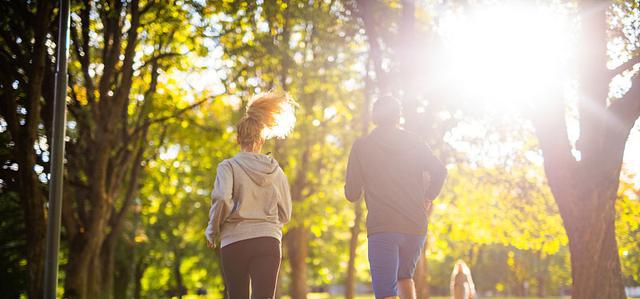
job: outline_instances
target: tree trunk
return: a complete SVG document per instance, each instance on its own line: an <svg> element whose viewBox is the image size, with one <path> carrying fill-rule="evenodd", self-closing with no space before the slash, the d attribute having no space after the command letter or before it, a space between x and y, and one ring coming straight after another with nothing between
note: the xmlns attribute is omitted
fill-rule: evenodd
<svg viewBox="0 0 640 299"><path fill-rule="evenodd" d="M34 40L33 45L32 60L29 70L29 78L26 101L28 114L24 126L21 136L16 136L17 131L12 132L12 138L24 152L18 153L19 158L20 195L24 216L26 235L26 254L27 258L28 294L30 298L41 298L43 294L44 252L45 248L46 220L44 205L45 197L40 184L33 170L36 162L36 158L33 148L38 135L38 127L40 123L41 99L46 64L46 36L49 26L50 14L54 3L47 1L41 1L38 5L33 27Z"/></svg>
<svg viewBox="0 0 640 299"><path fill-rule="evenodd" d="M289 294L292 299L305 299L308 291L307 289L306 274L307 271L306 258L308 254L308 231L303 225L290 229L287 234L287 250L289 257L289 262L291 270L291 278Z"/></svg>
<svg viewBox="0 0 640 299"><path fill-rule="evenodd" d="M133 298L138 299L142 298L142 279L147 268L147 264L144 261L144 257L140 257L140 258L135 267L134 279L134 283Z"/></svg>
<svg viewBox="0 0 640 299"><path fill-rule="evenodd" d="M581 218L567 228L571 258L573 284L572 293L572 298L618 298L622 299L626 298L622 277L615 232L615 197L603 200L596 197L600 192L590 192L595 198L590 199L605 203L603 207L596 209L590 209L588 205L577 205L576 209Z"/></svg>
<svg viewBox="0 0 640 299"><path fill-rule="evenodd" d="M115 263L115 269L113 281L113 298L130 298L129 293L131 282L134 278L134 267L136 266L137 262L135 258L133 258L127 262L121 261ZM133 250L132 247L128 249Z"/></svg>
<svg viewBox="0 0 640 299"><path fill-rule="evenodd" d="M114 289L115 267L115 247L117 242L117 238L105 240L101 248L100 261L102 266L98 272L101 272L100 287L101 294L102 298L114 298Z"/></svg>
<svg viewBox="0 0 640 299"><path fill-rule="evenodd" d="M582 97L578 103L580 126L580 136L576 143L576 148L580 153L580 159L575 159L571 153L572 147L568 140L563 100L539 105L545 109L532 118L544 160L545 175L560 212L568 236L572 270L572 297L582 299L626 299L615 235L615 205L619 184L619 179L626 142L632 127L640 115L640 83L636 80L629 91L623 97L608 104L609 83L614 72L607 69L607 36L608 24L606 14L611 1L580 1L582 34L579 39L580 50L576 53L580 60L579 78ZM562 99L562 89L557 86L544 86L556 99Z"/></svg>
<svg viewBox="0 0 640 299"><path fill-rule="evenodd" d="M396 59L400 73L401 79L399 83L399 87L403 92L401 100L404 109L402 109L405 120L404 129L417 133L419 132L419 118L418 111L419 103L418 99L417 76L420 55L416 55L418 38L415 28L415 0L402 0L402 17L399 23L401 34L397 43L394 48L397 54Z"/></svg>
<svg viewBox="0 0 640 299"><path fill-rule="evenodd" d="M22 176L21 177L21 197L23 205L23 210L25 222L26 238L27 271L29 288L28 293L30 298L41 298L43 295L42 291L43 287L44 257L46 226L44 204L45 200L36 177L33 173L33 166L35 162L32 155L28 155L28 160L25 164L20 164ZM33 142L30 146L33 147Z"/></svg>
<svg viewBox="0 0 640 299"><path fill-rule="evenodd" d="M615 203L617 196L621 161L625 143L618 138L604 141L608 146L607 150L598 154L598 158L593 160L584 156L581 162L575 161L571 155L564 131L552 130L554 126L564 128L562 109L548 112L549 117L544 121L536 123L536 133L543 151L545 171L549 185L559 209L569 240L573 281L571 297L583 299L597 299L601 298L622 299L626 298L622 278L615 233Z"/></svg>
<svg viewBox="0 0 640 299"><path fill-rule="evenodd" d="M86 298L87 278L85 274L87 271L89 261L87 257L84 257L85 253L83 253L81 247L83 242L79 242L79 238L72 242L69 251L69 256L74 256L77 258L70 259L66 266L64 284L65 291L64 298Z"/></svg>
<svg viewBox="0 0 640 299"><path fill-rule="evenodd" d="M418 259L416 267L416 271L414 276L414 280L416 291L416 299L428 299L429 296L428 291L427 270L426 249L426 245L422 250Z"/></svg>
<svg viewBox="0 0 640 299"><path fill-rule="evenodd" d="M174 251L174 257L175 255L173 266L173 273L175 280L176 285L175 288L176 293L175 295L180 299L181 299L184 294L186 294L186 288L183 281L182 275L180 270L182 259L181 255L176 251Z"/></svg>
<svg viewBox="0 0 640 299"><path fill-rule="evenodd" d="M100 211L98 207L94 207L92 214L91 229L77 233L70 242L69 259L66 266L65 285L65 298L110 298L104 295L113 295L108 292L105 294L102 291L102 276L103 272L101 251L104 238L104 233L108 216L106 209Z"/></svg>
<svg viewBox="0 0 640 299"><path fill-rule="evenodd" d="M429 244L428 239L425 244L424 255L423 260L424 258L424 272L425 274L423 287L417 291L421 294L422 298L423 299L429 299L430 297L429 276L429 262L427 258L427 247Z"/></svg>
<svg viewBox="0 0 640 299"><path fill-rule="evenodd" d="M92 254L90 266L86 275L88 275L87 284L87 298L105 299L109 299L113 298L107 296L112 296L111 290L104 290L104 286L102 284L104 280L103 270L104 268L102 256L102 249L98 249L98 251Z"/></svg>
<svg viewBox="0 0 640 299"><path fill-rule="evenodd" d="M354 223L351 229L351 237L349 245L349 257L347 269L347 275L345 285L345 299L353 299L355 296L356 281L355 260L357 257L357 249L360 232L362 231L363 211L362 202L357 202L354 206ZM374 92L375 87L377 84L369 75L365 76L364 99L362 108L361 129L361 135L364 136L368 133L369 129L370 115L370 108L371 98ZM372 63L375 63L370 55L366 65L366 74L369 74Z"/></svg>
<svg viewBox="0 0 640 299"><path fill-rule="evenodd" d="M282 286L283 272L283 264L288 257L288 256L284 247L280 250L282 251L282 256L280 268L277 279L276 285L276 289L274 297L274 299L278 299L282 298L283 294ZM286 244L286 241L283 236L282 244Z"/></svg>
<svg viewBox="0 0 640 299"><path fill-rule="evenodd" d="M361 200L354 205L354 211L355 215L353 227L352 225L351 230L351 237L349 245L349 258L348 263L345 290L345 299L351 299L355 298L356 276L355 266L355 262L357 255L358 240L361 229L362 223L363 210Z"/></svg>
<svg viewBox="0 0 640 299"><path fill-rule="evenodd" d="M538 297L544 297L546 293L545 288L546 287L545 278L548 266L542 250L540 250L535 253L534 257L535 257L534 261L536 261L533 267L535 271L535 278L536 288L535 295Z"/></svg>

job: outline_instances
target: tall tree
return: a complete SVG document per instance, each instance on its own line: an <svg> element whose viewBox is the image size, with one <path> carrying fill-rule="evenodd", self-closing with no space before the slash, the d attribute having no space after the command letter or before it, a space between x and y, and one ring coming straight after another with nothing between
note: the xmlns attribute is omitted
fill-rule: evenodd
<svg viewBox="0 0 640 299"><path fill-rule="evenodd" d="M357 102L362 98L351 92L360 88L357 74L353 67L357 58L353 49L360 45L354 37L357 29L338 1L319 1L311 3L303 1L280 1L262 4L251 1L241 1L234 3L219 3L218 8L231 18L223 23L223 30L232 32L240 27L240 34L229 34L220 39L228 58L236 62L228 69L228 78L233 78L234 86L228 93L245 98L258 91L274 88L282 88L291 94L299 103L298 123L292 136L269 147L291 181L292 197L294 206L293 219L286 227L283 242L284 256L283 269L290 269L288 277L288 293L293 298L306 298L310 282L323 279L308 262L312 259L318 260L327 249L319 246L327 245L320 238L326 227L324 219L312 212L319 208L331 206L336 200L333 189L340 180L339 175L333 175L344 160L339 147L345 139L352 138L352 132L339 129L350 125L346 120L353 114L351 103ZM339 200L340 205L346 206L346 202ZM344 82L353 82L351 87Z"/></svg>
<svg viewBox="0 0 640 299"><path fill-rule="evenodd" d="M65 275L65 296L76 298L113 298L114 252L123 229L123 224L140 186L139 178L145 161L154 148L150 144L160 145L162 136L149 136L149 128L178 116L207 100L206 96L188 105L175 100L161 85L161 75L179 67L189 67L187 56L191 52L197 55L203 53L202 44L197 43L203 36L203 23L196 22L204 11L198 3L187 3L182 7L150 1L140 2L135 0L130 2L98 2L86 1L78 5L72 16L71 38L74 64L71 70L71 100L68 107L77 130L70 132L69 156L67 177L70 196L63 203L63 222L69 246L69 258ZM166 111L153 111L160 106Z"/></svg>
<svg viewBox="0 0 640 299"><path fill-rule="evenodd" d="M185 51L203 52L198 40L202 30L190 30L206 23L195 23L203 8L196 3L179 7L154 1L86 1L73 3L69 75L70 81L68 154L63 211L64 238L69 246L68 262L65 266L65 293L68 298L111 298L113 287L113 252L130 206L139 186L138 178L149 147L148 128L182 113L190 107L170 106L175 112L153 113L154 101L161 70L166 71L180 64L166 65L162 61L183 57ZM6 123L13 144L9 164L16 163L18 193L21 197L26 231L30 297L41 297L45 209L44 193L48 169L48 141L50 136L51 106L53 95L53 54L57 27L51 25L56 17L51 0L30 3L1 2L3 10L10 16L2 19L2 118ZM184 14L194 17L185 21Z"/></svg>
<svg viewBox="0 0 640 299"><path fill-rule="evenodd" d="M573 283L572 298L625 298L615 231L615 206L620 180L620 174L625 145L631 129L640 115L640 83L636 74L631 88L620 99L609 99L609 85L612 78L619 73L630 71L638 61L638 54L614 70L607 69L607 36L608 28L607 11L613 2L585 0L579 3L581 22L578 54L580 58L579 83L581 94L578 105L580 129L580 135L575 148L581 153L578 160L572 153L572 146L568 138L564 102L559 88L555 88L555 94L544 94L545 98L550 96L555 98L540 105L541 112L532 117L536 132L544 157L544 166L549 186L558 205L569 240ZM631 9L637 10L637 5Z"/></svg>
<svg viewBox="0 0 640 299"><path fill-rule="evenodd" d="M1 91L0 112L13 141L8 161L3 161L4 166L16 163L17 180L13 182L18 185L16 189L19 196L25 225L28 284L28 294L30 298L42 298L44 263L44 246L46 226L45 219L45 191L35 171L36 166L47 165L41 159L42 147L34 148L40 140L40 136L44 135L42 127L42 119L48 120L51 107L53 79L53 64L47 43L51 41L48 37L54 21L53 2L45 1L34 3L3 1L0 7L7 15L0 22L1 37L0 56L2 67L0 78ZM44 124L48 129L51 125L45 122Z"/></svg>

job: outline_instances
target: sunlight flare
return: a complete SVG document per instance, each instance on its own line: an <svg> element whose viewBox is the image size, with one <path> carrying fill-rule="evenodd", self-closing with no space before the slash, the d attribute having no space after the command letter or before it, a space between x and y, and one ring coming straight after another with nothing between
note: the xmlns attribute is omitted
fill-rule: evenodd
<svg viewBox="0 0 640 299"><path fill-rule="evenodd" d="M267 140L273 138L284 138L291 133L295 125L296 121L295 111L296 103L292 99L288 99L280 104L279 111L278 113L274 114L275 124L273 127L265 127L262 132L263 138Z"/></svg>
<svg viewBox="0 0 640 299"><path fill-rule="evenodd" d="M443 18L439 30L444 39L445 60L448 65L443 69L448 83L457 86L453 89L458 96L474 99L474 104L501 110L516 107L528 100L542 89L558 86L565 78L564 70L566 69L568 55L573 39L569 18L561 10L549 7L522 5L500 5L469 11L463 15L457 14Z"/></svg>

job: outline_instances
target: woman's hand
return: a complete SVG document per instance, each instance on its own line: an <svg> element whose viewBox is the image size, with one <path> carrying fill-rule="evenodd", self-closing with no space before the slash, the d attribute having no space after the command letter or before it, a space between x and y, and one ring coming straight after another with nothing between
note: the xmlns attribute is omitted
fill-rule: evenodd
<svg viewBox="0 0 640 299"><path fill-rule="evenodd" d="M208 240L207 241L207 246L208 248L212 248L212 249L216 247L216 245Z"/></svg>

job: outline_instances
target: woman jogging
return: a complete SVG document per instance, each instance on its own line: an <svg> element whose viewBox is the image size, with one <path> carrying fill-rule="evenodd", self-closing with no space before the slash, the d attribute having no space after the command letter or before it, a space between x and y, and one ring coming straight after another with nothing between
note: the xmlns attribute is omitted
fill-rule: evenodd
<svg viewBox="0 0 640 299"><path fill-rule="evenodd" d="M251 298L274 298L281 257L282 226L289 221L291 213L291 201L290 192L286 176L274 158L260 153L265 141L274 137L283 138L290 133L295 123L294 107L296 103L285 94L269 92L255 96L247 105L246 113L237 125L237 141L240 146L241 151L233 157L223 161L218 165L214 187L212 193L212 204L209 215L209 222L205 232L209 248L214 248L218 237L220 241L223 274L229 299L248 299L251 288Z"/></svg>
<svg viewBox="0 0 640 299"><path fill-rule="evenodd" d="M476 292L475 288L469 267L461 260L459 260L454 267L451 276L450 288L451 292L451 299L472 299L476 298Z"/></svg>

